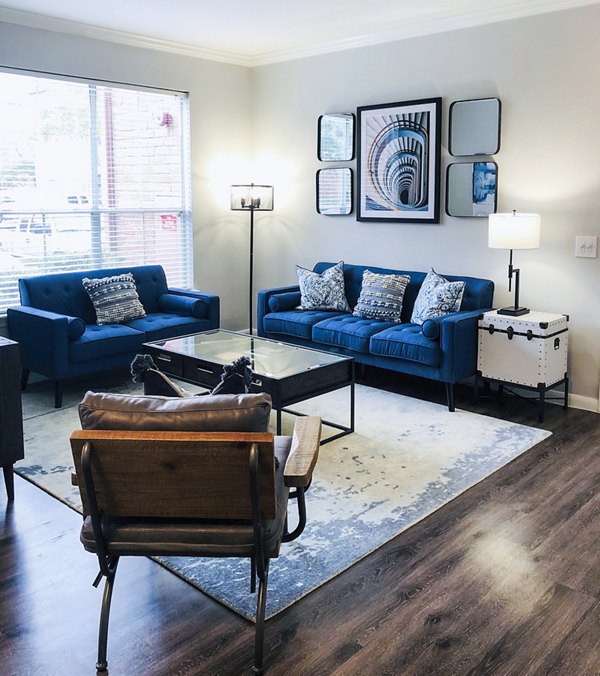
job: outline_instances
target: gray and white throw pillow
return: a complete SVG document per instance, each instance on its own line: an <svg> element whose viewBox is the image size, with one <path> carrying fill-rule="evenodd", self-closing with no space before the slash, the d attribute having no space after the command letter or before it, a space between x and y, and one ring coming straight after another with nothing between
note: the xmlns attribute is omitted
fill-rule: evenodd
<svg viewBox="0 0 600 676"><path fill-rule="evenodd" d="M432 269L428 273L422 284L414 304L411 322L421 325L427 320L459 310L464 292L465 282L461 281L450 282Z"/></svg>
<svg viewBox="0 0 600 676"><path fill-rule="evenodd" d="M297 310L332 310L349 312L350 308L346 299L343 270L343 260L321 273L317 273L296 265L296 269L301 295L301 300Z"/></svg>
<svg viewBox="0 0 600 676"><path fill-rule="evenodd" d="M146 316L145 310L139 299L134 278L132 273L124 273L124 274L102 278L83 278L82 283L92 302L96 313L98 325L121 323Z"/></svg>
<svg viewBox="0 0 600 676"><path fill-rule="evenodd" d="M367 269L363 273L361 291L352 315L356 316L400 323L404 294L411 278L407 275L387 274L374 273Z"/></svg>

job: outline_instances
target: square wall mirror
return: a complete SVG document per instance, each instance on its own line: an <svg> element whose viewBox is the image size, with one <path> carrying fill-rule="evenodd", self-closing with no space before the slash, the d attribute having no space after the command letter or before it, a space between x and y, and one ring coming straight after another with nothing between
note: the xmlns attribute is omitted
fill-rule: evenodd
<svg viewBox="0 0 600 676"><path fill-rule="evenodd" d="M347 215L352 212L353 204L353 180L352 169L346 168L330 168L318 170L316 177L316 209L319 214L330 215Z"/></svg>
<svg viewBox="0 0 600 676"><path fill-rule="evenodd" d="M321 115L318 119L318 142L317 155L319 160L324 161L351 161L354 157L355 117L353 113L333 113L331 114Z"/></svg>
<svg viewBox="0 0 600 676"><path fill-rule="evenodd" d="M449 216L462 217L486 217L496 211L497 197L497 164L493 162L451 163L447 169L446 202L446 212Z"/></svg>
<svg viewBox="0 0 600 676"><path fill-rule="evenodd" d="M497 153L500 148L500 138L501 104L499 98L485 98L452 102L450 109L449 132L449 152L455 156L488 155Z"/></svg>

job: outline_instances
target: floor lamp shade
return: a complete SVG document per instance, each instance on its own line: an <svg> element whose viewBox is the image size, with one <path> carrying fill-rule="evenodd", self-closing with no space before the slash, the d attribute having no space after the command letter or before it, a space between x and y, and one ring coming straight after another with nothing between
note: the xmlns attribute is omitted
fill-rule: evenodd
<svg viewBox="0 0 600 676"><path fill-rule="evenodd" d="M237 210L248 211L250 214L250 229L249 284L248 315L249 335L253 335L253 267L254 245L254 211L269 211L273 210L273 186L255 184L231 185L230 206L231 210Z"/></svg>
<svg viewBox="0 0 600 676"><path fill-rule="evenodd" d="M497 213L489 215L488 246L492 248L510 249L508 272L510 292L512 276L515 275L515 305L498 310L498 314L513 315L521 315L529 313L530 309L519 306L520 276L520 270L513 267L513 249L529 249L540 248L540 230L541 220L539 214L521 213L514 211L510 213Z"/></svg>
<svg viewBox="0 0 600 676"><path fill-rule="evenodd" d="M268 211L273 210L273 186L253 184L248 184L244 185L231 185L231 210L262 211Z"/></svg>

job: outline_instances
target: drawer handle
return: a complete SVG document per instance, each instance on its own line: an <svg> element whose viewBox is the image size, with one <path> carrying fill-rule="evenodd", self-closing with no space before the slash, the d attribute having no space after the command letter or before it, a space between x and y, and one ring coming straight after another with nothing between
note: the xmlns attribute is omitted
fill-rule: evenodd
<svg viewBox="0 0 600 676"><path fill-rule="evenodd" d="M196 369L198 371L212 375L215 375L213 371L208 369L207 369L197 366Z"/></svg>
<svg viewBox="0 0 600 676"><path fill-rule="evenodd" d="M159 354L157 357L157 358L159 361L163 361L169 363L171 363L172 359L172 357L168 355L163 354Z"/></svg>
<svg viewBox="0 0 600 676"><path fill-rule="evenodd" d="M514 332L514 328L511 326L510 325L507 329L507 334L508 340L512 340Z"/></svg>

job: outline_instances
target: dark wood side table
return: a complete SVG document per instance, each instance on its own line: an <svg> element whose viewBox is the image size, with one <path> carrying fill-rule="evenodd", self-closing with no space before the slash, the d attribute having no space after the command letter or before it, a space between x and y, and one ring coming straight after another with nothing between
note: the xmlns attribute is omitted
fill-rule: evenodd
<svg viewBox="0 0 600 676"><path fill-rule="evenodd" d="M16 461L24 458L24 448L20 383L20 359L18 343L0 336L0 465L2 466L8 499L14 501L14 488L13 465Z"/></svg>

